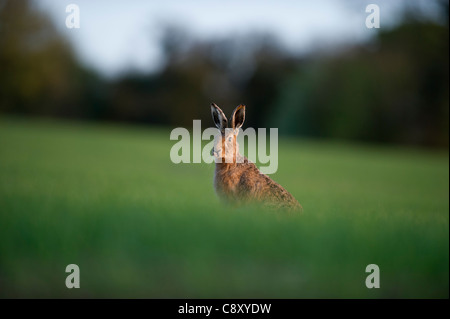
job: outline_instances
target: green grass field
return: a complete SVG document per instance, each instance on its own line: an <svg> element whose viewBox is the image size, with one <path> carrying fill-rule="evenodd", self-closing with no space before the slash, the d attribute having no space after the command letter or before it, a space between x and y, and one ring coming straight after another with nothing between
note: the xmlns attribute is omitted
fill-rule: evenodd
<svg viewBox="0 0 450 319"><path fill-rule="evenodd" d="M289 298L374 298L449 297L449 153L410 149L300 140L280 140L278 173L271 176L292 193L305 208L302 216L251 208L229 208L220 203L212 188L213 164L172 164L168 154L174 142L169 140L169 130L126 126L15 118L2 118L0 122L0 297L132 297L217 298L222 297ZM67 289L65 267L72 262L80 266L81 289ZM365 267L373 263L380 266L381 289L367 289Z"/></svg>

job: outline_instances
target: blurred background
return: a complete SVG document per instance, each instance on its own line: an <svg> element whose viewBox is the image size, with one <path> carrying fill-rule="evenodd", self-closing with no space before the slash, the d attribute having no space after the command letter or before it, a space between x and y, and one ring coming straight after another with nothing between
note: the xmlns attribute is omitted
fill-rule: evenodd
<svg viewBox="0 0 450 319"><path fill-rule="evenodd" d="M172 1L161 3L150 1L79 1L81 28L67 29L65 7L72 1L11 1L1 0L0 5L0 113L57 117L190 127L193 119L202 119L211 124L208 104L213 101L229 113L239 102L248 105L247 127L278 127L280 134L448 148L448 1L379 1L381 28L368 29L365 25L367 1L327 1L319 3L299 1L248 1L243 4L237 1L195 1L183 3Z"/></svg>
<svg viewBox="0 0 450 319"><path fill-rule="evenodd" d="M210 1L0 0L0 298L84 297L205 298L449 298L449 129L448 0L372 1L214 0ZM180 126L192 129L192 119L202 119L202 129L213 126L209 105L213 101L228 114L240 103L247 104L245 127L279 128L278 171L270 176L295 196L305 209L302 215L268 211L260 207L228 207L219 201L213 189L214 164L175 164L170 161L170 130ZM381 289L366 289L366 265L375 263L380 267ZM380 28L366 28L366 6L373 2L380 7ZM80 28L66 28L66 6L73 2L80 7ZM81 289L66 289L67 264L79 265Z"/></svg>

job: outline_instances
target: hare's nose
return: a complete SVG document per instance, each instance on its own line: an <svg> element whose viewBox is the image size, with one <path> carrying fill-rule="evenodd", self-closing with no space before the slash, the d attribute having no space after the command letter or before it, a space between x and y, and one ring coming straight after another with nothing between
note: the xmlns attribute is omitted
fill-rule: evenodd
<svg viewBox="0 0 450 319"><path fill-rule="evenodd" d="M212 147L210 154L212 156L219 156L220 151L215 151L214 147L213 149Z"/></svg>

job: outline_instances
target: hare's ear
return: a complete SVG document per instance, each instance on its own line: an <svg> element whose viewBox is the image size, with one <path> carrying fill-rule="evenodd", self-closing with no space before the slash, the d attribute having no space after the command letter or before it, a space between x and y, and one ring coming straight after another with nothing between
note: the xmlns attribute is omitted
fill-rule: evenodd
<svg viewBox="0 0 450 319"><path fill-rule="evenodd" d="M240 104L234 111L233 111L231 123L233 129L237 129L241 128L244 122L245 118L245 105Z"/></svg>
<svg viewBox="0 0 450 319"><path fill-rule="evenodd" d="M212 103L211 106L211 111L214 123L215 123L215 125L219 130L224 131L227 126L227 119L223 112L216 104Z"/></svg>

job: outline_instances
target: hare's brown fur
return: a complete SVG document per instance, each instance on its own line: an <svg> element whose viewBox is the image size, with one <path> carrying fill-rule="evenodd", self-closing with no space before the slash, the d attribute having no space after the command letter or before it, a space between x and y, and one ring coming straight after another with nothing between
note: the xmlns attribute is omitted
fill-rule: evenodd
<svg viewBox="0 0 450 319"><path fill-rule="evenodd" d="M226 201L235 203L250 202L261 202L272 207L286 208L298 210L303 210L298 201L285 189L266 175L261 173L254 163L250 162L247 158L239 154L237 150L236 133L233 140L232 160L230 164L225 161L225 153L219 161L216 161L214 181L215 190L220 197ZM245 106L241 105L233 112L232 121L233 130L238 125L242 126L243 118L240 122L235 119L237 111L242 108L245 115ZM218 141L224 149L225 137L223 127L227 122L225 117L224 124L216 125L221 131L221 140ZM213 103L212 108L213 112L217 108L221 113L219 117L224 116L220 109ZM215 114L213 117L216 122Z"/></svg>
<svg viewBox="0 0 450 319"><path fill-rule="evenodd" d="M267 176L259 171L255 164L250 162L245 158L245 163L216 163L214 182L215 188L219 196L230 202L263 202L271 206L278 207L282 207L298 209L303 209L298 202L291 194L280 185Z"/></svg>

